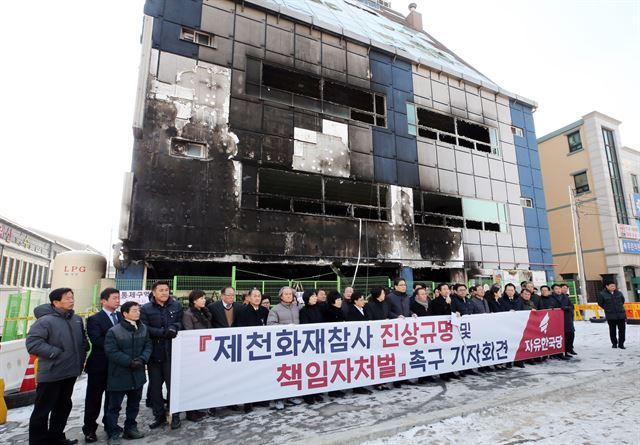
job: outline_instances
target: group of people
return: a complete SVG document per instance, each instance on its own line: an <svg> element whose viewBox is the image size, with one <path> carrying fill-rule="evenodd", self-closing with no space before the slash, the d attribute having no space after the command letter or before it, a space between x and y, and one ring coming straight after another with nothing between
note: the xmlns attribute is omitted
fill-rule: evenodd
<svg viewBox="0 0 640 445"><path fill-rule="evenodd" d="M141 305L130 300L120 306L120 292L114 288L106 288L100 293L101 310L87 319L86 328L81 317L75 314L73 289L66 288L55 289L49 294L50 303L39 306L33 311L37 319L30 329L26 342L28 352L39 357L36 398L29 425L29 444L74 445L78 440L67 438L64 431L72 406L71 396L77 377L85 370L87 377L83 431L85 443L97 442L98 417L103 410L102 422L110 445L120 445L121 438L135 439L144 437L136 422L145 383L149 380L145 402L154 415L149 428L154 429L169 423L172 430L181 427L180 412L168 417L171 380L171 341L182 330L374 320L445 315L463 316L473 314L509 311L555 309L564 310L566 353L556 357L566 361L574 354L573 306L564 285L541 286L539 295L531 282L522 282L520 293L512 283L502 289L496 284L487 291L484 286L440 283L433 291L421 283L416 283L411 294L407 292L407 280L396 277L392 290L374 286L368 296L349 286L342 291L318 289L304 291L300 303L293 288L284 286L278 293L279 303L274 305L255 287L247 293L243 303L236 302L236 290L230 286L223 287L218 300L209 300L203 290L190 291L186 310L178 299L170 295L169 283L160 280L152 285L148 303ZM624 296L608 281L598 299L609 322L612 347L624 349L625 327ZM281 411L286 405L303 403L312 404L323 400L322 395L311 395L301 398L260 402ZM191 411L186 413L186 419L196 422L216 411L210 408L209 412ZM439 375L445 381L475 372L464 371ZM118 426L118 419L125 397L127 401L124 427ZM368 388L354 388L354 393L371 394ZM331 391L329 397L344 397L344 391ZM252 411L253 404L244 404L244 411ZM417 383L431 381L434 377L423 377ZM377 390L390 389L385 385L376 385ZM494 370L485 366L480 372ZM398 387L404 382L395 382L393 386Z"/></svg>

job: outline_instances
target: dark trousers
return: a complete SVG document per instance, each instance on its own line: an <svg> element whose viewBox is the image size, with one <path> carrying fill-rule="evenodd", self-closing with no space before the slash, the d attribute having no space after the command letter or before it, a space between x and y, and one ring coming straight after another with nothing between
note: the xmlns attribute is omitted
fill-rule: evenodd
<svg viewBox="0 0 640 445"><path fill-rule="evenodd" d="M106 392L107 380L107 374L106 373L87 373L87 383L85 401L84 423L82 429L84 434L95 433L97 429L98 425L96 421L100 413L101 408L103 407L103 414L102 423L106 425L105 418L108 406L108 392ZM104 404L103 401L103 394L104 396Z"/></svg>
<svg viewBox="0 0 640 445"><path fill-rule="evenodd" d="M71 377L66 379L54 382L39 382L36 389L36 397L29 424L29 444L34 445L47 444L65 440L64 430L72 407L72 402L71 398L76 380L76 377Z"/></svg>
<svg viewBox="0 0 640 445"><path fill-rule="evenodd" d="M575 332L571 331L572 332L565 332L565 343L566 341L565 348L565 352L573 351L574 350L574 346Z"/></svg>
<svg viewBox="0 0 640 445"><path fill-rule="evenodd" d="M109 438L119 436L123 430L117 423L122 404L125 396L127 397L126 416L124 427L124 431L128 431L137 427L136 417L138 416L140 402L142 397L142 387L137 389L126 391L108 391L109 399L109 404L105 416L105 428Z"/></svg>
<svg viewBox="0 0 640 445"><path fill-rule="evenodd" d="M607 320L609 327L610 338L613 345L618 346L624 346L625 338L626 322L625 318L621 320ZM616 327L618 332L618 336L616 336Z"/></svg>
<svg viewBox="0 0 640 445"><path fill-rule="evenodd" d="M166 361L162 363L152 362L148 363L147 367L149 379L149 389L153 414L155 418L158 418L166 416L162 387L165 383L167 390L167 401L170 401L170 361Z"/></svg>

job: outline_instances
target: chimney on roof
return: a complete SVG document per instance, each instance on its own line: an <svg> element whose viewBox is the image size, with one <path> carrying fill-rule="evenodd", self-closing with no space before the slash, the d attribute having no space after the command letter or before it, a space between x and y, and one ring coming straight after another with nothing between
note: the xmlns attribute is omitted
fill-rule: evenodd
<svg viewBox="0 0 640 445"><path fill-rule="evenodd" d="M419 12L416 11L417 7L417 3L411 3L409 6L410 13L405 20L408 26L418 31L423 31L422 16Z"/></svg>

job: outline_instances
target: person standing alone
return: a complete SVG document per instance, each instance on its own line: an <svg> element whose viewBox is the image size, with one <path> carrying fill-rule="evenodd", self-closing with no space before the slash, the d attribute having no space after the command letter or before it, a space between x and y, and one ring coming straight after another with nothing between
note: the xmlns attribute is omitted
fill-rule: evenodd
<svg viewBox="0 0 640 445"><path fill-rule="evenodd" d="M604 282L605 288L598 296L597 300L598 304L605 312L605 316L609 327L610 337L612 344L612 348L626 349L624 345L625 341L626 319L626 314L624 306L624 296L616 287L616 285L611 279Z"/></svg>

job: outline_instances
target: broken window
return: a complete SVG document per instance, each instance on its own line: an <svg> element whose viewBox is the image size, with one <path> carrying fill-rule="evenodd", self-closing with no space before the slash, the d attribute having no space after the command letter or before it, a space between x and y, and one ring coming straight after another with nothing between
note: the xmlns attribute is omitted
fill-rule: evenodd
<svg viewBox="0 0 640 445"><path fill-rule="evenodd" d="M386 98L382 95L363 90L289 69L266 64L254 59L248 58L246 68L246 92L251 95L258 96L262 99L293 106L342 118L354 120L372 125L385 127L387 122L386 117Z"/></svg>
<svg viewBox="0 0 640 445"><path fill-rule="evenodd" d="M414 219L417 224L490 231L507 232L507 226L506 208L504 203L436 194L414 190L413 194L414 210Z"/></svg>
<svg viewBox="0 0 640 445"><path fill-rule="evenodd" d="M182 27L180 39L183 40L201 45L210 47L215 48L215 36L211 34L206 33L192 29L184 27Z"/></svg>
<svg viewBox="0 0 640 445"><path fill-rule="evenodd" d="M268 168L258 168L257 192L250 188L243 189L242 201L245 208L252 208L249 203L254 202L252 197L257 196L257 207L261 209L342 217L388 221L387 186L343 179L330 178L315 174L308 174Z"/></svg>
<svg viewBox="0 0 640 445"><path fill-rule="evenodd" d="M207 144L174 137L171 141L170 155L173 156L200 159L206 159L208 156Z"/></svg>
<svg viewBox="0 0 640 445"><path fill-rule="evenodd" d="M437 112L408 103L407 108L408 132L413 135L417 134L422 137L488 153L499 154L499 145L496 129Z"/></svg>

